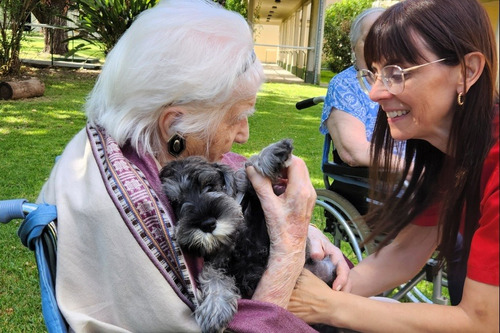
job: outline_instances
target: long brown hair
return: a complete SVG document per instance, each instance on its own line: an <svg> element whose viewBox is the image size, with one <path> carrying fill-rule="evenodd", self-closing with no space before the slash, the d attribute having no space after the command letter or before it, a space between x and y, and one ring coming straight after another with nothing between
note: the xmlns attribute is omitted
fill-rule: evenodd
<svg viewBox="0 0 500 333"><path fill-rule="evenodd" d="M414 33L421 37L431 52L439 58L447 58L443 63L452 66L460 64L465 72L465 55L476 50L486 57L486 64L480 77L468 91L463 105L456 103L453 107L453 118L446 155L426 141L415 139L407 140L404 156L405 166L402 177L394 178L395 166L383 151L391 151L395 143L390 134L385 112L379 111L372 140L372 150L373 166L371 170L372 196L384 205L373 206L366 218L374 228L374 236L383 233L388 235L381 245L385 245L416 217L434 202L439 202L440 256L448 259L453 252L462 219L465 219L463 259L468 255L473 233L477 228L480 215L480 180L483 163L493 143L492 122L494 116L493 107L498 100L498 93L495 86L497 69L497 58L494 34L487 14L477 0L405 0L387 9L373 25L365 41L365 58L370 69L373 62L383 61L389 64L411 63L418 64L427 61L415 44ZM414 165L408 188L402 184L408 175L412 161Z"/></svg>

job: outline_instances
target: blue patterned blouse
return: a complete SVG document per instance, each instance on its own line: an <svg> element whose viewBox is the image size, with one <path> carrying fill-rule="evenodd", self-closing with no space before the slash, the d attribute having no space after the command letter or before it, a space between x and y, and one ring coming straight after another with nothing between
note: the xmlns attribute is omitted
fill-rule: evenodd
<svg viewBox="0 0 500 333"><path fill-rule="evenodd" d="M327 134L328 130L326 124L328 118L333 107L346 112L354 116L364 123L366 130L366 137L369 142L371 139L379 107L378 103L371 101L361 88L356 76L356 71L352 65L332 78L329 84L327 94L324 103L321 124L319 129L322 134Z"/></svg>

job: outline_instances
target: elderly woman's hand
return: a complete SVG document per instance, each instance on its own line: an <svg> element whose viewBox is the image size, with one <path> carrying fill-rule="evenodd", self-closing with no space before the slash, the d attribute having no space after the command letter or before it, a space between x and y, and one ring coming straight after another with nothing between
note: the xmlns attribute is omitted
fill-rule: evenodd
<svg viewBox="0 0 500 333"><path fill-rule="evenodd" d="M317 260L321 260L327 256L330 256L331 260L336 266L336 272L337 276L331 288L338 291L342 290L346 292L351 292L352 286L348 278L350 270L345 258L340 249L333 245L320 229L310 225L308 234L309 242L309 250L311 258Z"/></svg>
<svg viewBox="0 0 500 333"><path fill-rule="evenodd" d="M316 194L310 180L308 171L304 161L292 155L291 163L287 170L287 184L286 189L281 195L275 195L270 180L258 174L252 166L246 167L247 174L260 200L264 213L271 242L268 266L254 294L254 299L270 302L286 308L296 281L302 270L305 260L305 247L309 223L316 198Z"/></svg>

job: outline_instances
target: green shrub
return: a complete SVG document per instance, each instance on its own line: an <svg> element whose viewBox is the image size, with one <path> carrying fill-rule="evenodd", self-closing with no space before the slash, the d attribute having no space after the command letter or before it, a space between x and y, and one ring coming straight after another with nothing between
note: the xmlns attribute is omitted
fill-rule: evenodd
<svg viewBox="0 0 500 333"><path fill-rule="evenodd" d="M238 12L239 13L246 18L247 18L248 10L248 1L244 0L215 0L213 1L217 2L226 8L232 11Z"/></svg>
<svg viewBox="0 0 500 333"><path fill-rule="evenodd" d="M31 0L0 0L0 75L7 74L14 75L18 75L21 65L19 55L21 44L23 34L27 18L35 6L37 1Z"/></svg>
<svg viewBox="0 0 500 333"><path fill-rule="evenodd" d="M82 39L90 43L102 46L106 55L109 52L124 32L132 23L139 13L155 5L159 0L78 0L72 5L72 9L79 11L79 16L77 20L70 20L77 26L73 30L77 32L76 36L69 39ZM78 52L84 45L80 45L75 48Z"/></svg>
<svg viewBox="0 0 500 333"><path fill-rule="evenodd" d="M351 49L349 37L350 27L353 19L363 10L372 6L372 0L343 0L333 4L326 9L325 20L323 53L325 57L328 68L333 72L337 73L343 70L347 67L351 65Z"/></svg>

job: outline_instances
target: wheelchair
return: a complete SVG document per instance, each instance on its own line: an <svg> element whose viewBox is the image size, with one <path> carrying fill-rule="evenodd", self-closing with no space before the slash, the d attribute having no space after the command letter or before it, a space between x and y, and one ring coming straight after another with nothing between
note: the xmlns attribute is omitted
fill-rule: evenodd
<svg viewBox="0 0 500 333"><path fill-rule="evenodd" d="M326 134L324 140L321 166L325 188L316 189L317 197L312 223L329 235L334 245L341 249L345 256L355 265L371 254L375 253L380 237L363 244L372 231L363 218L367 211L369 203L381 204L372 201L368 195L369 190L368 177L368 167L351 167L343 162L335 149L331 136ZM420 303L448 304L448 300L443 294L447 288L446 274L435 259L431 258L416 276L406 283L392 290L387 291L382 295L401 301ZM301 101L296 103L296 109L301 110L324 102L324 96L319 96ZM429 291L424 292L420 289L428 290L432 285L432 296Z"/></svg>
<svg viewBox="0 0 500 333"><path fill-rule="evenodd" d="M0 201L0 223L7 223L14 219L22 219L23 221L18 230L18 235L24 245L34 252L38 271L42 306L42 312L46 327L49 333L67 333L67 325L62 316L59 310L55 296L55 285L57 242L57 233L56 224L57 214L56 207L52 205L39 205L27 202L25 199L8 200Z"/></svg>

